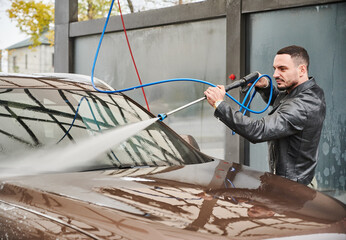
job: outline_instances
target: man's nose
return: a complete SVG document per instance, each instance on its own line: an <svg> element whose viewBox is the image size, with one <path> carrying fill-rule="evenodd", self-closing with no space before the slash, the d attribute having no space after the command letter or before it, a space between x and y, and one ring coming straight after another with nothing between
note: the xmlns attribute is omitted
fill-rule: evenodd
<svg viewBox="0 0 346 240"><path fill-rule="evenodd" d="M274 70L273 77L274 78L278 78L280 76L277 70Z"/></svg>

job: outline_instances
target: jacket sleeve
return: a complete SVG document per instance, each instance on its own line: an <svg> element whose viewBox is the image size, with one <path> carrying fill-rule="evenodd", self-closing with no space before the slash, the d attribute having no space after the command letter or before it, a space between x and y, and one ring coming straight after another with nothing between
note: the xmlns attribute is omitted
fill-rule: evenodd
<svg viewBox="0 0 346 240"><path fill-rule="evenodd" d="M244 115L239 111L234 110L227 102L223 101L214 112L215 117L219 119L231 129L251 142L254 143L277 139L291 135L303 129L307 116L306 111L303 105L295 100L287 103L283 103L275 112L261 119L257 120Z"/></svg>
<svg viewBox="0 0 346 240"><path fill-rule="evenodd" d="M270 87L264 88L259 88L257 87L255 88L258 93L260 93L260 94L262 98L265 103L268 103L270 94ZM270 104L272 107L275 100L279 93L279 91L276 86L273 86L273 93L272 98Z"/></svg>

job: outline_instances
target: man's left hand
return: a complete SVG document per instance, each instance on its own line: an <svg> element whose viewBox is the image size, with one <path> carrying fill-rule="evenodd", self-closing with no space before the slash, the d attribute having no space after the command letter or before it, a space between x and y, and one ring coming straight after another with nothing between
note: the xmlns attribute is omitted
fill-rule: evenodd
<svg viewBox="0 0 346 240"><path fill-rule="evenodd" d="M219 85L216 87L209 87L204 93L207 98L208 103L212 106L214 106L217 101L223 101L225 94L225 87L223 85Z"/></svg>

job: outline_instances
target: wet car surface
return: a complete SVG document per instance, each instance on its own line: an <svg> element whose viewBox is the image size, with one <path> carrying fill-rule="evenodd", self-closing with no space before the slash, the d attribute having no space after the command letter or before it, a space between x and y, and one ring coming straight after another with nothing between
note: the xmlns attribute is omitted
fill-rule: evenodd
<svg viewBox="0 0 346 240"><path fill-rule="evenodd" d="M312 239L323 234L324 239L345 239L345 225L346 209L345 204L308 187L268 173L259 172L238 164L209 157L190 145L162 122L156 121L126 138L91 160L87 160L99 143L92 145L90 152L83 150L69 159L69 149L77 149L85 143L112 131L119 137L121 128L149 120L155 117L123 94L104 94L94 91L90 84L76 81L77 76L38 76L0 75L0 239L188 239L265 239L294 236ZM37 151L42 151L41 155L35 155Z"/></svg>

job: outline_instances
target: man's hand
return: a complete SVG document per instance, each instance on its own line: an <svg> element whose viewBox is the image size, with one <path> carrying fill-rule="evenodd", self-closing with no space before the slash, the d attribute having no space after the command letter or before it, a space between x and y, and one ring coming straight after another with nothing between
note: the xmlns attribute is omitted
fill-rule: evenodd
<svg viewBox="0 0 346 240"><path fill-rule="evenodd" d="M269 81L266 77L262 77L262 78L258 80L258 81L255 85L255 87L262 88L267 88L269 85ZM247 85L250 86L253 84L251 83L249 84ZM262 74L261 75L258 71L259 75L260 77Z"/></svg>
<svg viewBox="0 0 346 240"><path fill-rule="evenodd" d="M225 94L225 87L223 85L219 85L216 87L209 87L204 93L207 98L208 103L212 106L215 107L215 103L218 101L223 101Z"/></svg>

